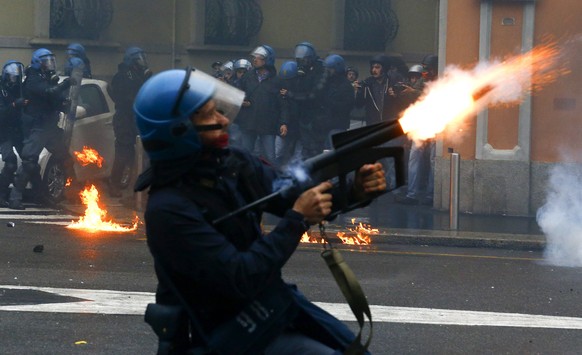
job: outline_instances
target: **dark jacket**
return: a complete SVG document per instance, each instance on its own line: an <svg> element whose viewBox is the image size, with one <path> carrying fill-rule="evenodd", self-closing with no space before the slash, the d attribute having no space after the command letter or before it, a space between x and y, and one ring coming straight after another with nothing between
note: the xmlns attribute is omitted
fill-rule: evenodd
<svg viewBox="0 0 582 355"><path fill-rule="evenodd" d="M14 92L11 90L0 86L0 142L3 142L9 139L16 140L21 140L21 116L22 108L18 107L14 107L13 103L19 99L20 99L20 92Z"/></svg>
<svg viewBox="0 0 582 355"><path fill-rule="evenodd" d="M362 82L361 86L356 95L356 107L365 107L366 115L366 121L368 125L384 121L395 121L402 110L406 105L401 98L389 95L389 88L394 87L394 85L405 80L398 74L391 71L384 78L380 83L373 77L369 77Z"/></svg>
<svg viewBox="0 0 582 355"><path fill-rule="evenodd" d="M334 129L341 130L345 130L349 129L350 123L350 113L353 108L355 103L354 98L354 91L350 82L343 73L342 74L334 75L328 78L326 85L324 100L324 103L327 114L326 115L325 129L328 132Z"/></svg>
<svg viewBox="0 0 582 355"><path fill-rule="evenodd" d="M321 60L317 60L311 69L302 76L297 77L296 89L288 93L289 97L295 100L298 106L298 114L299 120L302 125L307 127L326 116L325 106L323 100L326 88L326 84L328 77L323 67Z"/></svg>
<svg viewBox="0 0 582 355"><path fill-rule="evenodd" d="M279 332L292 324L295 328L333 348L342 349L355 337L341 322L308 301L295 287L284 283L281 276L281 270L296 248L306 228L301 216L290 209L292 201L282 199L270 203L264 210L283 218L268 235L262 235L260 223L262 210L255 210L236 216L214 226L210 221L271 192L273 183L278 177L275 171L248 153L234 149L223 154L210 154L211 159L185 161L153 166L154 177L145 214L148 245L153 254L159 281L156 302L160 304L180 304L159 270L161 266L197 316L198 320L206 332L210 333L219 325L235 318L244 306L252 302L265 291L276 289L292 298L292 307L276 323ZM200 345L201 341L194 333L194 345ZM233 342L233 339L224 339L225 342ZM242 334L248 338L252 335Z"/></svg>
<svg viewBox="0 0 582 355"><path fill-rule="evenodd" d="M123 63L118 64L118 72L113 76L109 92L111 97L115 103L116 115L129 116L133 121L133 102L139 90L148 77L145 72L141 71L129 66L122 62Z"/></svg>
<svg viewBox="0 0 582 355"><path fill-rule="evenodd" d="M281 125L286 125L288 130L287 137L299 137L299 109L297 101L293 98L287 95L280 97L281 103ZM289 79L281 79L281 87L291 92L295 91L297 87L297 77Z"/></svg>
<svg viewBox="0 0 582 355"><path fill-rule="evenodd" d="M69 86L68 81L58 84L51 80L51 74L47 73L35 68L29 67L26 71L26 78L23 84L23 97L29 101L24 110L24 113L26 118L24 124L27 128L32 127L52 127L58 124L59 117L59 112L64 112L67 108L65 105Z"/></svg>
<svg viewBox="0 0 582 355"><path fill-rule="evenodd" d="M240 79L239 88L244 91L246 95L245 100L251 102L249 107L242 106L235 122L244 130L266 135L275 135L279 133L279 128L281 124L281 111L279 93L281 86L280 81L276 75L276 71L274 67L267 67L269 71L266 78L260 81L256 70L250 70Z"/></svg>

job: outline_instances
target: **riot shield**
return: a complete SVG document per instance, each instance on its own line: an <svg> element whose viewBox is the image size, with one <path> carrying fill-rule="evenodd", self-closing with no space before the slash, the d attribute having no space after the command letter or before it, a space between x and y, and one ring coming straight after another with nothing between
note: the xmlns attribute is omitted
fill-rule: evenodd
<svg viewBox="0 0 582 355"><path fill-rule="evenodd" d="M64 142L68 152L70 145L75 121L76 119L76 114L79 98L79 93L83 76L84 62L79 58L71 58L73 66L70 77L72 84L69 89L68 100L70 104L68 112L65 112L65 118L63 127L64 133Z"/></svg>

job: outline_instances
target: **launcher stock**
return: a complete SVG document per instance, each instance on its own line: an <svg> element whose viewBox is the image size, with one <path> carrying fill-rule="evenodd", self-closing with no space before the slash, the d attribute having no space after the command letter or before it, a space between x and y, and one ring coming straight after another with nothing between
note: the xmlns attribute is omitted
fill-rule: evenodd
<svg viewBox="0 0 582 355"><path fill-rule="evenodd" d="M265 204L274 199L296 195L324 181L333 179L340 189L339 200L339 209L326 219L331 219L340 213L344 213L359 207L381 194L377 194L364 201L360 201L356 204L348 205L347 200L348 195L346 178L349 173L358 169L363 165L373 163L382 158L389 157L394 158L396 177L396 186L402 186L404 182L404 151L402 147L379 147L379 146L405 134L398 122L392 123L383 122L376 124L336 134L331 137L334 149L308 159L303 162L301 167L308 177L307 181L302 181L294 176L292 184L212 221L215 225L252 208Z"/></svg>

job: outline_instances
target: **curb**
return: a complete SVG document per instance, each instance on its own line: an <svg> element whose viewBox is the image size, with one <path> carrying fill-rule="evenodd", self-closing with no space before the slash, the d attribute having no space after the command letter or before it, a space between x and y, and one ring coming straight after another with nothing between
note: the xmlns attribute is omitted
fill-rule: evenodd
<svg viewBox="0 0 582 355"><path fill-rule="evenodd" d="M540 251L544 250L546 243L545 235L514 234L481 232L438 230L396 229L389 230L382 230L377 234L371 235L372 243L368 246L398 244L411 245L424 245L454 247L475 247L520 250L531 250ZM345 229L337 228L336 226L330 225L325 228L328 233L335 241L340 242L339 238L334 237L339 230L346 232ZM271 225L265 225L265 230L270 231L275 227ZM311 233L318 233L317 228L311 227Z"/></svg>

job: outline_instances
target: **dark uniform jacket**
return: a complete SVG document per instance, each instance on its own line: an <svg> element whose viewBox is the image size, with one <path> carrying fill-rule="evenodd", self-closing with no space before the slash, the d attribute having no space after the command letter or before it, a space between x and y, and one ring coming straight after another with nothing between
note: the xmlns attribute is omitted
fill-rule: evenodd
<svg viewBox="0 0 582 355"><path fill-rule="evenodd" d="M0 142L10 140L16 144L21 143L22 138L21 125L21 114L22 108L14 108L13 103L20 98L20 93L14 93L8 89L0 86Z"/></svg>
<svg viewBox="0 0 582 355"><path fill-rule="evenodd" d="M29 101L24 110L24 124L26 128L35 127L45 128L57 126L59 118L59 112L63 112L66 108L64 105L66 97L68 86L64 85L59 85L55 82L51 81L51 77L49 73L42 72L41 70L30 67L26 69L26 78L23 84L23 97Z"/></svg>
<svg viewBox="0 0 582 355"><path fill-rule="evenodd" d="M262 233L260 223L262 211L257 209L231 218L214 226L209 222L271 192L273 183L277 178L275 171L246 152L232 149L219 154L211 153L210 158L202 159L194 158L190 161L174 162L170 165L153 165L154 176L145 215L148 245L154 257L159 283L156 299L158 304L181 304L164 279L164 273L168 276L196 315L205 332L210 333L218 326L235 318L242 308L255 300L268 290L274 290L292 299L292 306L279 317L274 327L279 332L292 324L295 328L335 349L343 349L355 337L344 324L310 302L294 286L283 283L281 270L296 248L306 228L301 215L291 210L291 202L281 199L271 203L264 209L282 218L273 231L266 235ZM193 340L194 344L200 345L201 341L194 331ZM246 340L253 335L241 334ZM223 340L233 343L235 338Z"/></svg>
<svg viewBox="0 0 582 355"><path fill-rule="evenodd" d="M129 116L133 122L133 102L139 90L147 78L144 72L138 71L122 62L123 63L118 64L118 70L112 79L112 80L109 92L111 97L115 103L116 112L120 115Z"/></svg>
<svg viewBox="0 0 582 355"><path fill-rule="evenodd" d="M243 130L253 132L260 135L275 135L279 133L279 129L281 122L281 110L279 96L279 92L281 88L281 83L276 75L276 71L274 67L267 67L269 71L267 77L260 81L256 70L250 70L241 78L238 87L245 92L245 100L250 102L250 106L246 107L242 107L235 121Z"/></svg>
<svg viewBox="0 0 582 355"><path fill-rule="evenodd" d="M333 129L342 130L347 130L350 125L350 113L355 104L354 97L354 91L352 86L348 79L343 74L335 75L328 78L325 92L324 101L325 109L327 113L326 130L328 132Z"/></svg>

